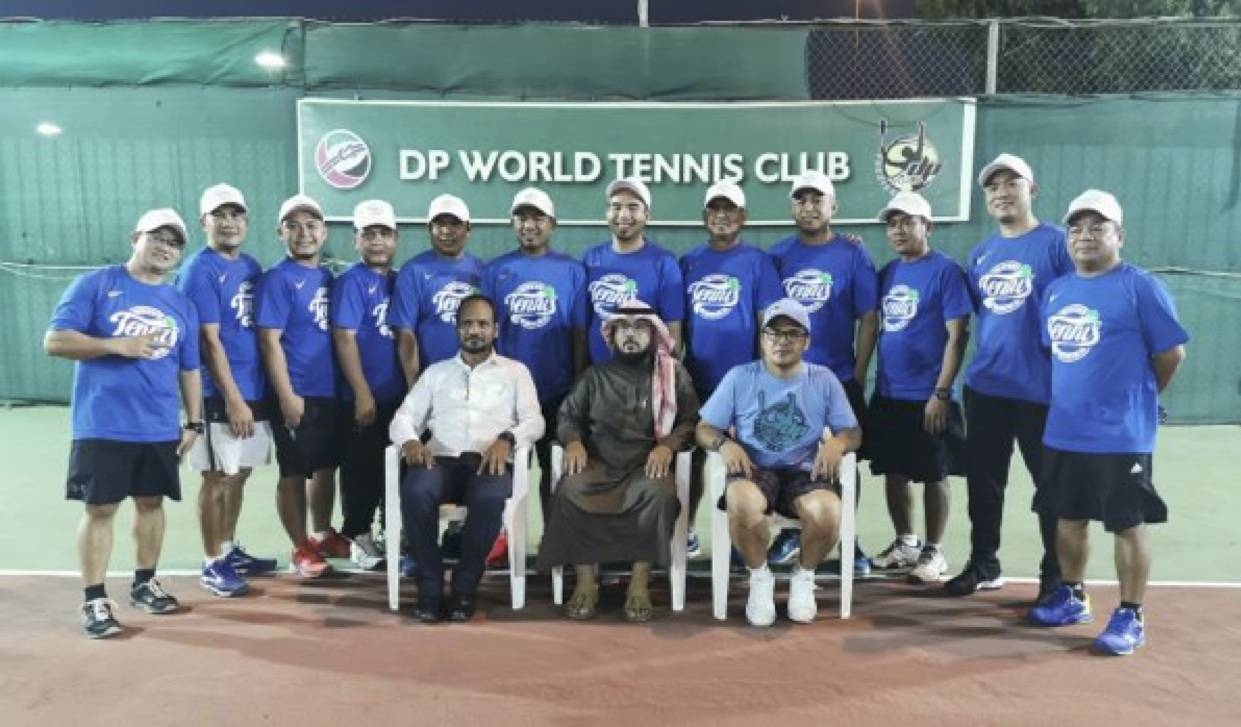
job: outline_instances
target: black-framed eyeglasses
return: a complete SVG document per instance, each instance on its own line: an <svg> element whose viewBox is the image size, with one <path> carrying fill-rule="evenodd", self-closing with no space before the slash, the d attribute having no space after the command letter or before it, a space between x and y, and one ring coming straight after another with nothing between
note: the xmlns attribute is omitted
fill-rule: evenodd
<svg viewBox="0 0 1241 727"><path fill-rule="evenodd" d="M806 339L808 335L806 331L799 329L785 329L781 330L766 328L762 330L762 335L772 341L792 343L800 342Z"/></svg>

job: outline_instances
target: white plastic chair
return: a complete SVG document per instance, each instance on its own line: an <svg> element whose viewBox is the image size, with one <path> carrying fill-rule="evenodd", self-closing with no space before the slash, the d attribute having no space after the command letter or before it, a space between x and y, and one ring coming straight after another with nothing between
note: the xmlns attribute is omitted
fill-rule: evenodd
<svg viewBox="0 0 1241 727"><path fill-rule="evenodd" d="M712 589L714 618L725 621L727 614L727 602L730 579L730 554L732 545L729 530L729 516L726 510L722 510L715 505L724 494L726 474L721 456L714 452L708 454L704 474L711 495L712 517ZM841 483L840 564L840 619L850 619L853 584L855 535L856 521L855 513L857 464L855 453L848 453L841 461L839 477ZM768 517L769 524L784 528L800 529L800 521L774 514Z"/></svg>
<svg viewBox="0 0 1241 727"><path fill-rule="evenodd" d="M680 504L680 511L675 523L670 546L669 577L673 612L684 611L687 567L687 549L689 497L692 450L678 453L674 465L674 479L677 498ZM555 443L551 453L551 491L554 492L560 481L563 468L563 447ZM563 605L564 587L563 566L554 566L552 570L553 600L555 605Z"/></svg>
<svg viewBox="0 0 1241 727"><path fill-rule="evenodd" d="M511 603L514 610L523 609L525 601L527 530L527 501L530 455L530 447L521 447L514 451L512 493L506 502L503 517L503 526L507 539L510 575ZM400 449L393 444L385 450L385 536L389 609L399 611L400 571L400 545L403 522L400 500ZM441 521L464 520L467 508L460 505L446 504L441 507Z"/></svg>

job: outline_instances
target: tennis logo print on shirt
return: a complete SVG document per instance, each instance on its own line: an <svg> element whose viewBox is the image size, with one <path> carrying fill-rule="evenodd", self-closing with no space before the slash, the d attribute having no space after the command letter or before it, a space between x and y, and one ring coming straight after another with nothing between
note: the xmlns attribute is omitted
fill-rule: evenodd
<svg viewBox="0 0 1241 727"><path fill-rule="evenodd" d="M741 291L741 283L737 277L724 274L709 274L690 285L689 290L693 313L706 320L718 320L727 316L739 303Z"/></svg>
<svg viewBox="0 0 1241 727"><path fill-rule="evenodd" d="M150 357L152 360L164 358L170 354L179 341L180 331L176 320L157 308L150 306L134 306L127 309L118 311L109 316L109 321L115 326L111 337L128 337L154 335L156 342L163 345L154 350Z"/></svg>
<svg viewBox="0 0 1241 727"><path fill-rule="evenodd" d="M394 335L387 321L387 316L389 307L390 299L386 297L373 307L371 314L375 320L375 326L380 335L386 338L393 339Z"/></svg>
<svg viewBox="0 0 1241 727"><path fill-rule="evenodd" d="M797 406L794 394L790 391L785 398L767 407L766 392L760 390L758 394L759 414L755 420L753 430L755 436L765 450L777 452L787 451L793 448L809 429L805 415Z"/></svg>
<svg viewBox="0 0 1241 727"><path fill-rule="evenodd" d="M809 314L818 311L829 301L834 281L831 273L811 268L798 271L793 277L783 279L783 284L787 295L801 303Z"/></svg>
<svg viewBox="0 0 1241 727"><path fill-rule="evenodd" d="M979 278L979 289L983 299L983 304L988 310L1001 315L1010 313L1020 308L1034 290L1034 277L1032 267L1021 262L1009 260L997 264Z"/></svg>
<svg viewBox="0 0 1241 727"><path fill-rule="evenodd" d="M315 324L323 331L329 330L329 310L330 306L329 291L328 287L320 287L316 289L314 296L309 303L307 307L308 311L313 315Z"/></svg>
<svg viewBox="0 0 1241 727"><path fill-rule="evenodd" d="M447 283L432 296L432 303L435 307L435 314L443 323L455 325L457 312L463 299L476 292L476 288L471 284L455 280Z"/></svg>
<svg viewBox="0 0 1241 727"><path fill-rule="evenodd" d="M243 281L239 286L237 291L230 300L230 308L234 311L235 317L241 327L248 329L253 328L253 283L249 281Z"/></svg>
<svg viewBox="0 0 1241 727"><path fill-rule="evenodd" d="M1100 341L1101 323L1099 312L1080 304L1072 304L1062 308L1048 318L1047 324L1053 357L1063 363L1071 363L1079 361L1086 357Z"/></svg>
<svg viewBox="0 0 1241 727"><path fill-rule="evenodd" d="M557 296L554 288L539 281L528 281L521 284L503 299L509 313L510 322L524 329L533 330L547 326L555 316L557 311Z"/></svg>
<svg viewBox="0 0 1241 727"><path fill-rule="evenodd" d="M637 298L637 282L623 274L615 273L610 273L591 283L588 288L592 303L596 314L601 318L606 317L614 309L624 303Z"/></svg>
<svg viewBox="0 0 1241 727"><path fill-rule="evenodd" d="M889 292L883 298L881 307L883 328L884 332L898 332L905 329L916 316L919 302L919 291L910 287L902 284L893 286Z"/></svg>

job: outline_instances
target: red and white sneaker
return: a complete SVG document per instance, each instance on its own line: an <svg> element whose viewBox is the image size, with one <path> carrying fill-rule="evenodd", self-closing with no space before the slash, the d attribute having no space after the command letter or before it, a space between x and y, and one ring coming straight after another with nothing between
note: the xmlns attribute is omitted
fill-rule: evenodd
<svg viewBox="0 0 1241 727"><path fill-rule="evenodd" d="M290 562L290 572L304 578L317 578L325 574L331 567L321 556L312 542L308 541L293 549Z"/></svg>
<svg viewBox="0 0 1241 727"><path fill-rule="evenodd" d="M351 554L351 543L333 528L329 527L322 539L313 534L309 536L310 543L316 548L319 555L326 558L349 558Z"/></svg>
<svg viewBox="0 0 1241 727"><path fill-rule="evenodd" d="M508 545L505 532L502 529L485 559L485 567L490 568L504 568L508 567Z"/></svg>

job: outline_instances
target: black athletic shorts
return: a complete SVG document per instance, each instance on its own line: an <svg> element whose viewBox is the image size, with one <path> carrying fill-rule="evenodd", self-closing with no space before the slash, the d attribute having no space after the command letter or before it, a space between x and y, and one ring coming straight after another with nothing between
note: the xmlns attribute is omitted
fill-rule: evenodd
<svg viewBox="0 0 1241 727"><path fill-rule="evenodd" d="M840 483L819 479L812 479L810 472L796 469L762 469L754 467L752 476L728 474L726 478L726 487L734 481L745 480L754 482L766 500L767 504L766 514L778 513L783 516L794 519L799 518L792 503L799 497L815 490L823 490L835 493L839 497L841 490ZM718 500L717 507L722 510L727 510L726 493Z"/></svg>
<svg viewBox="0 0 1241 727"><path fill-rule="evenodd" d="M101 439L82 439L72 441L67 480L66 499L81 501L89 505L105 505L119 503L127 497L142 497L163 496L179 501L182 496L178 470L179 460L176 451L179 441L152 442L131 442Z"/></svg>
<svg viewBox="0 0 1241 727"><path fill-rule="evenodd" d="M871 399L867 420L872 474L888 474L904 476L915 482L938 482L950 475L964 476L964 421L961 408L956 401L948 401L948 425L946 431L938 435L931 435L924 429L924 414L926 402L892 399L874 393Z"/></svg>
<svg viewBox="0 0 1241 727"><path fill-rule="evenodd" d="M862 434L862 445L856 453L857 462L861 462L872 457L869 441L871 434L871 425L868 419L868 413L865 401L863 385L854 378L841 383L848 401L858 423L859 428Z"/></svg>
<svg viewBox="0 0 1241 727"><path fill-rule="evenodd" d="M224 399L220 397L208 397L204 399L203 415L206 422L228 424L229 420ZM253 401L247 400L246 403L251 410L255 421L269 421L269 407L272 403L265 401ZM276 419L279 420L279 410L276 406Z"/></svg>
<svg viewBox="0 0 1241 727"><path fill-rule="evenodd" d="M1035 509L1066 520L1089 520L1102 521L1107 532L1122 531L1143 523L1162 523L1167 521L1167 506L1155 490L1152 478L1152 458L1150 454L1103 454L1068 452L1044 446L1042 471L1043 485L1036 490Z"/></svg>
<svg viewBox="0 0 1241 727"><path fill-rule="evenodd" d="M338 405L335 399L319 397L306 397L303 416L297 429L290 429L284 423L278 404L273 401L269 406L273 414L271 422L280 476L285 477L303 476L309 479L316 471L335 468L339 463L339 446L346 432L341 431Z"/></svg>

